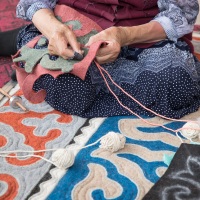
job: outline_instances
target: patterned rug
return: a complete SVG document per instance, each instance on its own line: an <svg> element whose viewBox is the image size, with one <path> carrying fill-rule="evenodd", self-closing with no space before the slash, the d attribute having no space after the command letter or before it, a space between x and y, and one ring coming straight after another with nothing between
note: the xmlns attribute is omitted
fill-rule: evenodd
<svg viewBox="0 0 200 200"><path fill-rule="evenodd" d="M168 167L165 157L168 158L172 157L179 147L181 143L179 138L175 134L160 127L151 127L135 117L123 117L98 118L90 120L90 126L82 128L82 134L75 138L76 143L75 145L79 146L83 144L87 141L86 145L93 143L111 131L122 134L126 137L126 143L124 148L115 153L113 153L99 147L99 143L93 146L80 150L76 157L74 165L58 178L55 174L59 174L62 172L58 169L54 169L49 173L54 174L54 177L40 185L40 191L32 196L31 200L41 199L56 200L100 200L98 199L104 200L108 199L117 200L141 200L150 189L160 178L164 174ZM150 122L165 124L168 128L177 129L182 127L184 123L178 122L171 122L155 117L146 119ZM200 111L186 117L189 119L196 119L200 116ZM58 183L57 180L61 177L62 177Z"/></svg>
<svg viewBox="0 0 200 200"><path fill-rule="evenodd" d="M38 157L16 158L8 158L0 157L0 200L23 200L27 199L32 200L100 200L104 200L108 199L117 200L141 200L150 189L163 175L168 168L165 158L171 158L182 143L175 133L158 126L150 126L134 116L123 116L104 118L95 118L88 120L78 117L69 115L65 115L53 109L45 103L34 105L26 101L22 96L24 105L31 111L25 113L19 109L14 110L6 103L0 110L0 151L12 151L20 149L28 151L46 149L69 148L74 149L75 160L73 165L66 170L60 169ZM111 131L122 135L126 137L126 142L124 148L114 153L100 147L100 142L86 148L80 149L85 145L92 144ZM145 119L149 122L158 123L173 129L181 128L184 124L183 122L172 122L156 117ZM49 152L35 153L34 155L42 156L51 161L52 151ZM185 117L188 119L197 119L200 115L200 111ZM26 156L29 153L9 153L8 155Z"/></svg>
<svg viewBox="0 0 200 200"><path fill-rule="evenodd" d="M14 29L20 27L25 24L27 24L27 22L21 19L16 18L15 9L16 11L16 6L18 2L18 0L1 0L0 3L0 9L1 7L0 14L0 31L5 31ZM12 57L0 57L0 87L1 87L11 79L12 70L11 65L12 65L11 58Z"/></svg>

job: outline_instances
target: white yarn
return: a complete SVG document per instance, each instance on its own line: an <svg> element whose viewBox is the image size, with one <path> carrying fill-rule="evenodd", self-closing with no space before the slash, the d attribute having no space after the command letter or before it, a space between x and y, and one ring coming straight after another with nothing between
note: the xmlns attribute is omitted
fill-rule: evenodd
<svg viewBox="0 0 200 200"><path fill-rule="evenodd" d="M184 137L190 140L198 137L200 133L200 130L196 130L200 128L198 124L196 123L189 122L187 123L183 126L183 128L180 132Z"/></svg>
<svg viewBox="0 0 200 200"><path fill-rule="evenodd" d="M75 157L73 152L71 151L73 150L65 149L44 149L46 150L26 151L22 150L4 151L0 151L0 157L15 158L33 157L37 157L42 159L52 164L61 169L65 169L64 170L70 167L74 164ZM81 149L89 147L94 145L100 141L100 148L108 150L112 152L115 152L123 148L125 148L124 147L126 140L125 136L124 135L113 132L109 132L104 136L100 138L100 139L93 143L83 147L79 147L76 149ZM34 153L44 152L48 151L55 151L52 155L51 161L41 156L32 154L26 155L21 155L11 156L5 154L14 153L24 153L22 152L30 153Z"/></svg>
<svg viewBox="0 0 200 200"><path fill-rule="evenodd" d="M27 152L25 151L21 150L0 152L0 157L11 158L22 158L33 157L40 158L52 164L61 169L66 169L72 166L74 162L75 158L75 157L72 151L65 149L56 149L56 150L52 155L52 159L50 160L46 159L46 158L39 155L30 154L26 155L18 155L14 156L4 155L7 153L12 153L19 152L17 153L25 152ZM39 152L48 151L52 151L52 149L48 149L46 150L32 151L26 151L28 152Z"/></svg>
<svg viewBox="0 0 200 200"><path fill-rule="evenodd" d="M176 133L175 133L178 138L180 139L181 143L185 143L184 142L180 136L179 135L177 131Z"/></svg>
<svg viewBox="0 0 200 200"><path fill-rule="evenodd" d="M101 138L100 144L102 145L98 146L103 149L105 149L112 152L115 152L123 148L124 148L124 147L126 140L125 136L121 134L118 134L114 132L108 132L108 134L107 134Z"/></svg>
<svg viewBox="0 0 200 200"><path fill-rule="evenodd" d="M59 168L62 169L66 169L70 167L74 164L75 157L72 151L71 151L67 149L59 149L57 150L52 154L52 158L51 159L54 164Z"/></svg>

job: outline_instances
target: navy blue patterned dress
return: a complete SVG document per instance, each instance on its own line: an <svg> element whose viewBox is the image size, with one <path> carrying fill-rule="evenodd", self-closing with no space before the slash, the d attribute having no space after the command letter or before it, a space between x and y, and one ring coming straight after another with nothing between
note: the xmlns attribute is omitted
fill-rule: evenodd
<svg viewBox="0 0 200 200"><path fill-rule="evenodd" d="M167 15L164 10L155 19L163 25L168 35L168 39L157 43L151 47L146 49L123 47L117 60L112 63L101 65L111 75L113 80L127 92L147 107L162 115L173 118L180 118L190 113L197 111L200 105L200 63L192 54L188 45L182 40L178 39L181 33L185 33L181 26L178 30L178 23L176 31L167 23L165 19ZM119 115L128 115L132 114L121 106L110 92L107 87L96 65L93 63L88 70L85 81L71 74L64 74L55 79L49 75L44 75L35 82L34 86L34 90L45 89L47 93L46 100L52 107L62 112L89 118L92 117L99 117ZM154 115L144 109L127 96L115 86L111 82L107 77L110 86L123 104L138 114L151 116ZM29 41L40 33L33 25L29 25L21 31L18 37L18 49ZM189 16L190 20L191 26L185 26L192 28L194 17ZM161 8L165 8L165 1L159 1ZM21 4L18 5L18 15L21 9ZM196 1L191 1L191 5L193 5ZM25 4L26 1L19 1ZM36 5L33 9L38 9ZM180 14L179 9L176 13ZM195 10L197 8L191 7ZM179 33L179 35L174 34Z"/></svg>

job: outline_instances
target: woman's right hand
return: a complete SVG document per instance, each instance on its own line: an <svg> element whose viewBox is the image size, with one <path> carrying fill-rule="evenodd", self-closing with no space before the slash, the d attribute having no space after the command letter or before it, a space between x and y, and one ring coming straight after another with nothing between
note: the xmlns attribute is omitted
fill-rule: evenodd
<svg viewBox="0 0 200 200"><path fill-rule="evenodd" d="M76 38L76 36L70 28L66 25L62 23L55 18L54 14L51 10L47 9L39 9L33 16L32 21L34 24L43 35L49 40L48 49L50 54L53 55L57 55L62 57L65 59L69 59L69 58L74 56L74 52L76 52L80 54L84 54Z"/></svg>
<svg viewBox="0 0 200 200"><path fill-rule="evenodd" d="M48 39L49 39L48 49L50 54L53 55L58 55L64 58L65 59L69 59L67 58L73 57L75 51L80 54L83 54L80 47L80 43L78 43L76 37L74 33L67 25L63 24L60 25L60 26L55 29L49 37Z"/></svg>

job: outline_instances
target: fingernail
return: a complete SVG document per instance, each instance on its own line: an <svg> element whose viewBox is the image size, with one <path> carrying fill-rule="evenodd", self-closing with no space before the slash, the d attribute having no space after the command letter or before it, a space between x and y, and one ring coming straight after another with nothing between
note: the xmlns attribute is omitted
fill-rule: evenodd
<svg viewBox="0 0 200 200"><path fill-rule="evenodd" d="M77 60L82 60L83 59L83 55L77 52L74 52L74 59Z"/></svg>

